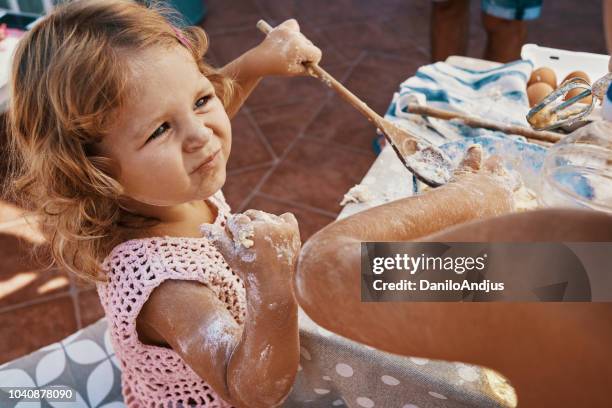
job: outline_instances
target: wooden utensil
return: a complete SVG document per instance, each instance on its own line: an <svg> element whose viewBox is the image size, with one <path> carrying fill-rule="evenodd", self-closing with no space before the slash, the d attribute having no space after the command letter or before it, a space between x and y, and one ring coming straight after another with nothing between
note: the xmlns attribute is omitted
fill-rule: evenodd
<svg viewBox="0 0 612 408"><path fill-rule="evenodd" d="M507 134L521 135L529 139L543 142L554 143L560 140L562 136L556 133L547 131L536 131L526 127L501 123L476 117L423 105L412 104L408 104L407 108L409 113L419 114L445 120L459 120L466 125L471 127L482 128L501 131Z"/></svg>
<svg viewBox="0 0 612 408"><path fill-rule="evenodd" d="M436 187L448 182L452 174L452 162L444 152L426 140L410 133L380 116L327 72L317 64L308 63L306 67L310 75L319 79L332 89L376 126L393 148L401 162L421 181L429 186ZM256 27L267 35L273 28L263 20L259 20Z"/></svg>

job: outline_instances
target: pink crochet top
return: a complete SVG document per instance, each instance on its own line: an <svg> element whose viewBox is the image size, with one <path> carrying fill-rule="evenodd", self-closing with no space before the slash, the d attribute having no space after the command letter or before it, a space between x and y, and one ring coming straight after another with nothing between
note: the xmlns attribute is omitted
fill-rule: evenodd
<svg viewBox="0 0 612 408"><path fill-rule="evenodd" d="M136 329L136 319L142 307L154 289L167 279L199 281L211 289L226 306L237 322L242 325L246 315L246 296L244 284L231 270L215 247L206 238L180 237L170 236L128 240L115 247L102 263L109 280L96 286L108 321L113 346L122 369L122 390L127 408L162 407L228 407L232 406L220 398L184 361L173 349L140 343ZM215 224L224 226L230 211L220 191L208 200L218 209Z"/></svg>

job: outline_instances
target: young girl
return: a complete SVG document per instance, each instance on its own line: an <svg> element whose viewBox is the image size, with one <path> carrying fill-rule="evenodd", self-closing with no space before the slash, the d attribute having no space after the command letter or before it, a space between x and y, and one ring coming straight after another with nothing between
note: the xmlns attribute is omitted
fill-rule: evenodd
<svg viewBox="0 0 612 408"><path fill-rule="evenodd" d="M300 244L297 222L291 213L275 216L252 210L233 216L221 193L231 144L230 117L235 114L262 76L304 74L303 62L318 62L321 52L301 35L297 23L291 19L272 31L264 41L219 71L202 61L208 42L201 28L176 29L160 11L128 0L84 0L63 5L35 26L21 42L14 59L10 119L14 172L11 186L23 206L36 212L57 264L96 283L108 321L113 344L122 368L122 387L127 407L173 406L222 407L230 406L269 407L280 404L291 388L299 360L297 308L291 284L295 261Z"/></svg>

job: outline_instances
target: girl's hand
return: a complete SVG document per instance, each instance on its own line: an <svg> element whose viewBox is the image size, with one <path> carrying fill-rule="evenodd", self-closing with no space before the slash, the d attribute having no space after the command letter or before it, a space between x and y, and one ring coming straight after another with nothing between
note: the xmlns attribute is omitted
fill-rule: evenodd
<svg viewBox="0 0 612 408"><path fill-rule="evenodd" d="M318 48L300 32L300 28L296 20L291 19L282 23L271 31L263 42L253 50L254 65L259 67L261 76L273 75L288 76L294 76L307 75L305 64L310 63L318 63L321 59L321 50Z"/></svg>
<svg viewBox="0 0 612 408"><path fill-rule="evenodd" d="M285 289L290 286L301 245L297 220L290 212L278 216L255 210L247 210L244 214L234 214L228 221L225 230L215 225L207 224L202 227L202 232L217 248L222 254L229 265L243 280L247 288L255 286L261 289Z"/></svg>

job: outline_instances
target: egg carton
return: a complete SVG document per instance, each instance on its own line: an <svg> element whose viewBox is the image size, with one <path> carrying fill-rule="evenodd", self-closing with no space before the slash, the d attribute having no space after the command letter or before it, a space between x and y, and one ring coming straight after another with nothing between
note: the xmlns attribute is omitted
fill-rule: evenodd
<svg viewBox="0 0 612 408"><path fill-rule="evenodd" d="M579 52L546 47L539 46L535 44L526 44L522 47L521 54L521 59L530 61L533 64L534 68L547 67L553 70L559 80L563 79L570 73L574 71L582 71L588 74L592 82L595 81L608 73L608 64L611 56L585 52ZM570 126L566 125L561 128L564 132L568 133L592 121L601 120L601 107L597 104L589 116L588 120L579 121Z"/></svg>
<svg viewBox="0 0 612 408"><path fill-rule="evenodd" d="M551 68L559 79L563 79L570 73L577 70L582 71L588 74L592 81L599 79L608 73L608 64L610 57L606 55L583 52L578 52L539 46L535 44L526 44L522 47L521 54L521 58L532 62L534 68L546 67Z"/></svg>

